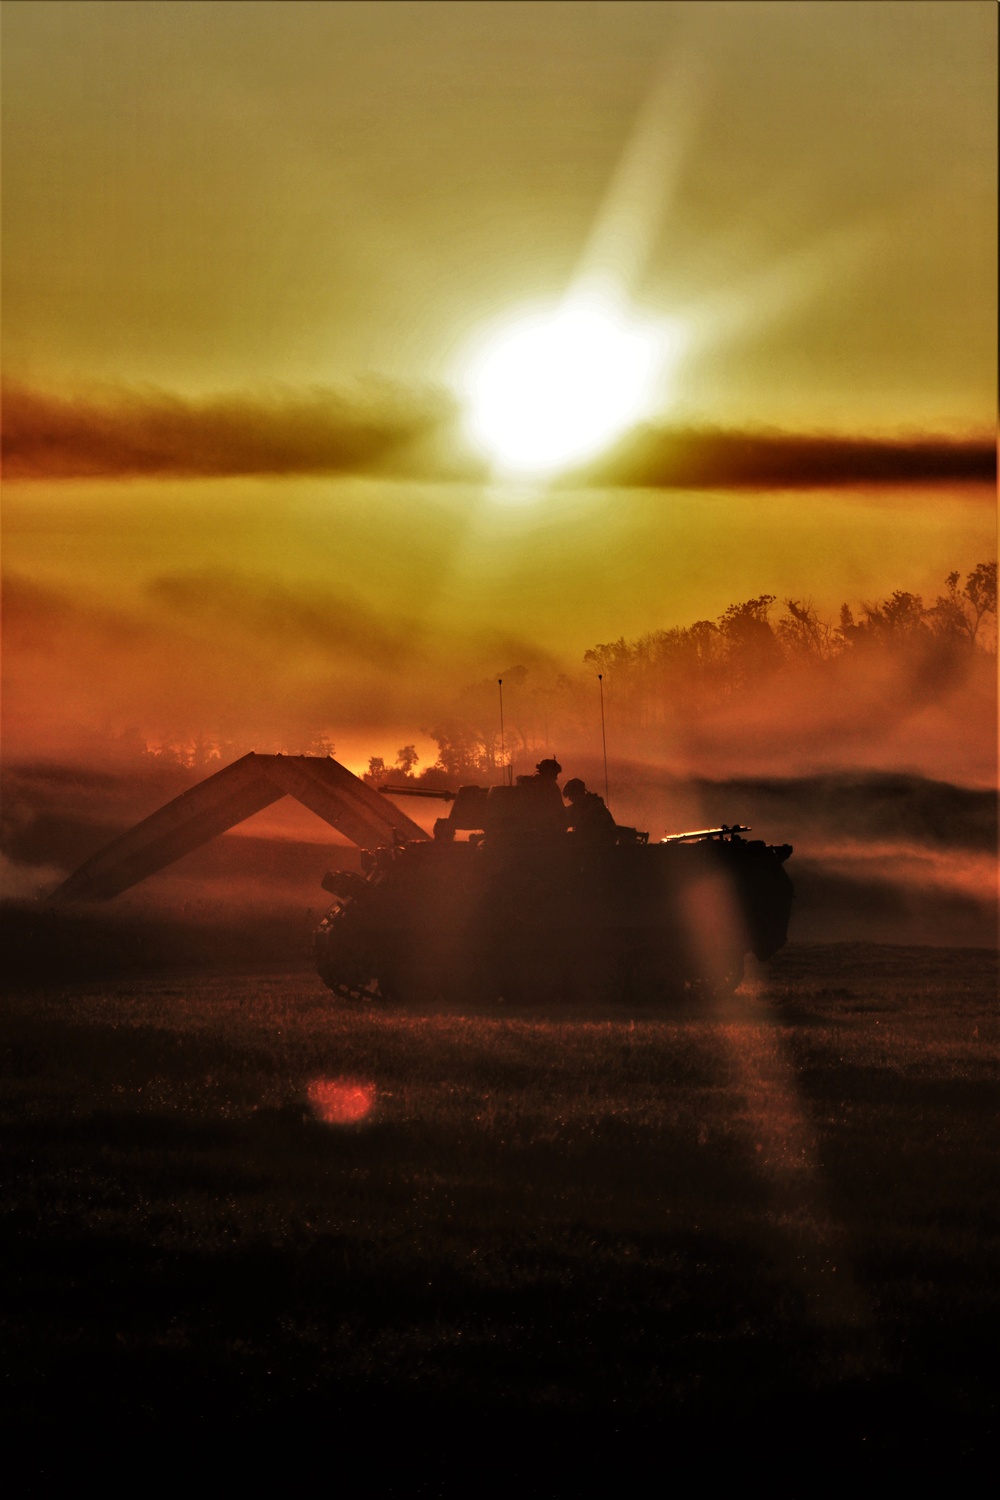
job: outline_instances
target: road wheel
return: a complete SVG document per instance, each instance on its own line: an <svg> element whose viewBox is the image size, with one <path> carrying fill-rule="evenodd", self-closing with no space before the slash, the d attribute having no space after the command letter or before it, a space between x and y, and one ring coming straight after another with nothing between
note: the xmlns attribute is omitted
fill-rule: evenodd
<svg viewBox="0 0 1000 1500"><path fill-rule="evenodd" d="M352 915L350 903L334 905L320 923L314 938L314 951L318 973L323 982L341 999L362 1002L376 1000L378 991L375 976L376 967L363 931Z"/></svg>

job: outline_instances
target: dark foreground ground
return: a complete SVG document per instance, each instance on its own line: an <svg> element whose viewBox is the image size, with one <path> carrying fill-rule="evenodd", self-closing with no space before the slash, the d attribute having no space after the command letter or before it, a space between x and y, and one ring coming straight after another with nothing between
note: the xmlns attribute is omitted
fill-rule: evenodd
<svg viewBox="0 0 1000 1500"><path fill-rule="evenodd" d="M20 990L5 1002L2 1044L5 1440L45 1485L65 1470L143 1485L166 1476L203 1485L319 1477L325 1489L409 1494L576 1493L632 1487L651 1461L656 1486L700 1487L728 1467L744 1482L768 1476L782 1494L814 1494L834 1469L908 1471L939 1460L960 1473L993 1453L998 1434L1000 1187L996 1127L1000 1094L995 953L842 945L790 948L722 1008L628 1017L512 1015L419 1017L338 1009L310 973L118 979Z"/></svg>

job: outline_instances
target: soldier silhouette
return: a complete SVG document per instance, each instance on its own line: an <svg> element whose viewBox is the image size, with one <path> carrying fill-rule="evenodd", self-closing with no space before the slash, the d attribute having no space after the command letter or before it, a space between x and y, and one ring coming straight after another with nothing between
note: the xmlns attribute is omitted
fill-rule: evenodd
<svg viewBox="0 0 1000 1500"><path fill-rule="evenodd" d="M617 835L615 820L600 795L587 789L583 780L579 778L572 778L565 785L562 796L570 803L567 819L573 837L593 848L614 845Z"/></svg>
<svg viewBox="0 0 1000 1500"><path fill-rule="evenodd" d="M562 770L561 766L553 756L542 760L536 764L534 780L550 782L554 784Z"/></svg>
<svg viewBox="0 0 1000 1500"><path fill-rule="evenodd" d="M562 767L553 756L536 763L535 775L518 780L530 794L538 826L560 831L564 831L566 827L566 814L557 782Z"/></svg>

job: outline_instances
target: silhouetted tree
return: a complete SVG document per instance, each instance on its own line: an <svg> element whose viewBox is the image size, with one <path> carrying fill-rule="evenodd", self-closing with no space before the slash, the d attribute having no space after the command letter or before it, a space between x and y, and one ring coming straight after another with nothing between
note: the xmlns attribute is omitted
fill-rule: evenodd
<svg viewBox="0 0 1000 1500"><path fill-rule="evenodd" d="M302 753L307 755L316 756L331 757L335 755L335 744L327 733L319 733L309 739Z"/></svg>
<svg viewBox="0 0 1000 1500"><path fill-rule="evenodd" d="M409 776L420 758L415 749L414 745L410 744L402 747L398 750L395 764L401 770L404 775Z"/></svg>
<svg viewBox="0 0 1000 1500"><path fill-rule="evenodd" d="M386 767L384 759L379 756L371 756L368 765L368 770L363 779L372 784L379 784L384 780L386 773Z"/></svg>
<svg viewBox="0 0 1000 1500"><path fill-rule="evenodd" d="M934 608L930 613L938 632L967 638L970 644L975 645L982 626L992 614L995 620L997 612L997 562L981 562L967 577L964 587L959 591L960 574L957 570L950 573L946 580L946 594L937 598Z"/></svg>
<svg viewBox="0 0 1000 1500"><path fill-rule="evenodd" d="M992 615L995 623L997 618L998 594L997 559L987 562L980 563L967 578L962 592L973 613L974 621L971 634L974 641L980 625L987 616Z"/></svg>
<svg viewBox="0 0 1000 1500"><path fill-rule="evenodd" d="M731 687L739 688L759 679L774 670L781 663L781 651L773 628L768 617L770 608L775 601L775 596L767 594L729 607L719 619L719 630L726 643Z"/></svg>
<svg viewBox="0 0 1000 1500"><path fill-rule="evenodd" d="M777 622L776 634L784 650L794 657L817 660L828 660L836 649L835 631L829 624L820 620L814 607L810 602L787 599L784 604L788 613Z"/></svg>

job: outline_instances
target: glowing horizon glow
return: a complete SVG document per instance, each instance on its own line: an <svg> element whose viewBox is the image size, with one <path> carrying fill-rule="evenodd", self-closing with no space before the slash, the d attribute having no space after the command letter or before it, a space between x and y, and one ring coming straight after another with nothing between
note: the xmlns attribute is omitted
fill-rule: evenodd
<svg viewBox="0 0 1000 1500"><path fill-rule="evenodd" d="M485 340L467 362L461 381L467 404L467 429L475 445L490 456L499 471L514 476L544 476L594 456L647 413L670 342L664 327L651 320L643 320L610 298L571 296L556 308L520 314Z"/></svg>

